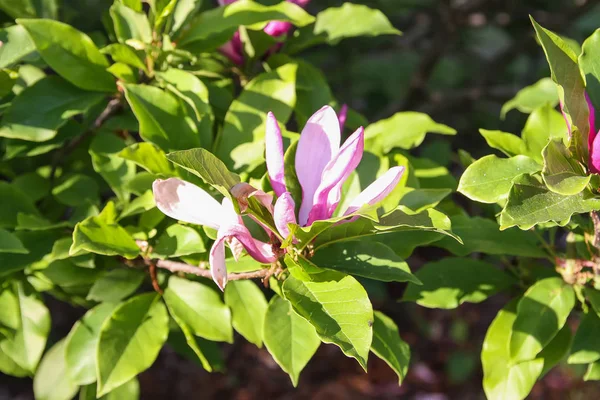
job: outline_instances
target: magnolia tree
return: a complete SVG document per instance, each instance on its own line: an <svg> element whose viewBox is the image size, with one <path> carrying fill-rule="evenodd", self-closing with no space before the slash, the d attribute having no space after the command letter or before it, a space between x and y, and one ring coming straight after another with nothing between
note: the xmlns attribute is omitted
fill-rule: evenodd
<svg viewBox="0 0 600 400"><path fill-rule="evenodd" d="M500 131L480 130L489 145L509 158L490 155L475 161L465 152L459 153L466 170L459 183L441 163L412 154L429 133L453 136L457 131L421 113L405 111L373 123L335 100L321 71L300 57L303 51L315 45L333 46L352 37L400 34L380 11L350 2L310 16L306 0L276 2L175 0L165 1L115 0L103 21L105 31L92 37L58 20L55 1L23 2L0 1L0 8L16 21L2 30L0 51L1 141L0 191L0 372L19 377L32 376L36 399L105 398L138 399L138 375L153 364L163 346L169 346L211 372L225 372L219 343L243 339L267 350L296 386L301 372L322 343L331 343L366 369L370 354L385 361L403 383L409 367L410 351L391 318L373 309L367 289L371 281L405 282L403 300L423 307L452 309L465 302L478 303L499 292L511 299L490 325L482 350L485 394L491 399L525 399L535 382L568 354L569 363L590 364L586 379L600 379L600 343L592 334L600 324L600 294L595 290L598 250L600 152L595 133L594 104L600 106L600 31L585 41L579 57L565 40L533 23L552 70L552 77L525 89L503 107L530 113L521 137ZM88 310L63 338L50 331L49 296ZM441 248L449 256L423 265L413 274L405 260L420 245ZM458 187L459 192L482 205L482 216L470 216L448 196ZM566 322L571 313L583 316L574 339Z"/></svg>

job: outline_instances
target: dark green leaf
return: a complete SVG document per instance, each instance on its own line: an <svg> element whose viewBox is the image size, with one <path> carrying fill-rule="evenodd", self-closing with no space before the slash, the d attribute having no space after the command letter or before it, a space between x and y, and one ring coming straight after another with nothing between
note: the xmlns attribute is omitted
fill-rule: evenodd
<svg viewBox="0 0 600 400"><path fill-rule="evenodd" d="M53 188L52 193L53 195L59 202L69 206L79 206L87 204L93 204L97 203L99 195L99 187L95 180L86 175L80 174L75 174L70 176Z"/></svg>
<svg viewBox="0 0 600 400"><path fill-rule="evenodd" d="M114 25L115 32L119 42L124 43L129 39L133 39L145 43L150 43L152 40L152 31L146 15L142 12L137 12L116 0L110 8L110 15Z"/></svg>
<svg viewBox="0 0 600 400"><path fill-rule="evenodd" d="M510 191L507 203L500 217L501 229L506 229L513 226L518 226L525 231L538 224L553 221L561 225L567 224L574 213L585 213L600 208L600 200L587 191L582 192L572 196L565 196L549 191L545 186L532 176L525 174L515 180L514 184Z"/></svg>
<svg viewBox="0 0 600 400"><path fill-rule="evenodd" d="M0 253L11 253L26 254L30 252L23 246L23 244L19 239L19 238L12 233L6 230L0 228Z"/></svg>
<svg viewBox="0 0 600 400"><path fill-rule="evenodd" d="M579 65L586 81L586 91L595 106L600 106L600 30L596 30L593 34L586 39L583 44L581 53L579 57Z"/></svg>
<svg viewBox="0 0 600 400"><path fill-rule="evenodd" d="M4 114L0 131L0 137L10 138L38 142L47 141L57 136L59 128L67 123L70 117L87 112L90 108L99 103L103 98L102 94L82 90L57 77L46 77L27 88L14 100ZM52 101L48 101L49 96L53 97ZM35 107L36 113L30 112Z"/></svg>
<svg viewBox="0 0 600 400"><path fill-rule="evenodd" d="M565 121L560 112L556 111L551 105L546 105L534 110L528 118L522 133L522 139L524 140L527 152L533 159L541 163L543 162L542 152L550 140L559 139L566 143L568 135L568 131L565 124Z"/></svg>
<svg viewBox="0 0 600 400"><path fill-rule="evenodd" d="M600 329L600 319L595 311L590 311L583 317L580 323L575 336L568 361L571 364L583 364L592 363L600 360L600 343L597 339L597 334Z"/></svg>
<svg viewBox="0 0 600 400"><path fill-rule="evenodd" d="M390 248L383 244L379 243L372 243L355 240L335 243L322 247L317 251L311 261L320 267L339 271L349 274L387 282L395 281L398 282L412 282L418 284L422 283L410 272L409 265L396 255Z"/></svg>
<svg viewBox="0 0 600 400"><path fill-rule="evenodd" d="M136 168L135 164L119 156L120 152L126 148L125 141L112 133L102 132L96 136L90 145L89 152L91 156L92 163L94 170L102 176L121 201L128 202L130 194L126 185L136 175Z"/></svg>
<svg viewBox="0 0 600 400"><path fill-rule="evenodd" d="M206 249L202 238L197 231L190 227L177 224L175 224L168 227L158 238L153 248L153 255L154 255L162 259L179 257L197 253L204 253Z"/></svg>
<svg viewBox="0 0 600 400"><path fill-rule="evenodd" d="M478 303L506 288L514 283L513 279L508 275L491 264L481 261L465 258L446 258L440 261L429 263L419 269L414 275L424 284L420 285L409 283L402 299L404 301L414 301L421 306L432 308L453 309L465 302Z"/></svg>
<svg viewBox="0 0 600 400"><path fill-rule="evenodd" d="M19 25L14 25L0 30L0 39L3 43L2 47L0 47L0 68L4 68L9 67L32 54L35 50L35 45L31 40L25 29Z"/></svg>
<svg viewBox="0 0 600 400"><path fill-rule="evenodd" d="M131 259L137 257L140 251L135 241L125 229L114 223L107 223L100 217L90 217L77 224L73 233L73 243L70 250L70 254L73 255L81 251L86 251L99 254L108 255L120 255Z"/></svg>
<svg viewBox="0 0 600 400"><path fill-rule="evenodd" d="M127 297L135 292L141 284L144 279L144 274L140 271L122 268L111 270L106 272L94 282L87 296L87 300L102 302L117 302Z"/></svg>
<svg viewBox="0 0 600 400"><path fill-rule="evenodd" d="M0 208L0 227L9 228L14 228L17 224L17 217L18 213L37 215L40 215L32 202L24 193L14 186L6 182L0 182L0 198L2 205Z"/></svg>

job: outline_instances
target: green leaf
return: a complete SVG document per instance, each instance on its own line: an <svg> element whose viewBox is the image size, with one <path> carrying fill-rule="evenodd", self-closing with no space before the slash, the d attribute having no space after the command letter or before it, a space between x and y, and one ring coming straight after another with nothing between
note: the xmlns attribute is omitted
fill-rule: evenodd
<svg viewBox="0 0 600 400"><path fill-rule="evenodd" d="M510 399L520 400L526 398L544 368L544 359L531 360L512 364L508 345L512 332L512 327L516 318L517 298L506 305L497 315L489 327L484 340L481 356L484 376L483 385L486 396L489 400L501 400Z"/></svg>
<svg viewBox="0 0 600 400"><path fill-rule="evenodd" d="M176 351L194 362L199 363L208 372L224 371L224 363L220 355L220 351L215 342L213 342L194 336L191 329L177 314L171 313L173 319L180 328L180 333L172 329L170 333L168 342Z"/></svg>
<svg viewBox="0 0 600 400"><path fill-rule="evenodd" d="M419 213L427 209L435 207L452 192L450 189L417 189L406 187L396 191L401 197L398 204L407 208L416 213ZM397 207L397 205L392 203L393 205L393 209Z"/></svg>
<svg viewBox="0 0 600 400"><path fill-rule="evenodd" d="M566 143L568 139L568 131L565 125L565 121L560 112L556 111L553 107L547 105L534 110L528 118L522 133L522 137L526 145L527 153L535 160L542 163L543 159L542 152L550 140L559 139Z"/></svg>
<svg viewBox="0 0 600 400"><path fill-rule="evenodd" d="M448 257L440 261L428 263L419 269L414 275L424 284L420 285L409 283L401 301L414 301L421 306L432 308L453 309L465 302L472 303L479 303L512 285L514 281L511 277L491 264L477 260L465 258L454 258Z"/></svg>
<svg viewBox="0 0 600 400"><path fill-rule="evenodd" d="M37 15L35 7L31 0L25 0L17 2L10 0L0 0L0 9L13 18L28 17L36 17Z"/></svg>
<svg viewBox="0 0 600 400"><path fill-rule="evenodd" d="M94 282L86 298L88 300L100 302L117 302L127 297L135 292L142 283L144 279L144 274L140 271L132 269L123 269L108 270Z"/></svg>
<svg viewBox="0 0 600 400"><path fill-rule="evenodd" d="M12 180L11 184L16 187L29 197L34 203L42 199L50 192L50 184L47 179L37 172L30 172L19 176Z"/></svg>
<svg viewBox="0 0 600 400"><path fill-rule="evenodd" d="M583 191L591 179L591 175L587 175L580 164L574 159L570 152L561 140L551 140L543 150L544 166L542 172L542 176L547 187L553 192L567 196L574 195Z"/></svg>
<svg viewBox="0 0 600 400"><path fill-rule="evenodd" d="M73 233L73 243L70 250L71 256L83 250L94 253L106 255L120 255L132 259L138 256L140 250L135 241L125 229L114 223L108 223L100 217L90 217L77 224Z"/></svg>
<svg viewBox="0 0 600 400"><path fill-rule="evenodd" d="M505 103L502 107L501 114L501 118L505 118L506 114L511 110L516 109L520 112L530 114L535 110L543 106L548 105L553 108L559 103L558 93L556 84L549 78L542 78L537 82L520 90L515 96L515 97Z"/></svg>
<svg viewBox="0 0 600 400"><path fill-rule="evenodd" d="M45 258L52 250L54 242L60 238L61 234L54 229L49 231L31 231L33 232L24 231L16 232L15 235L23 244L28 251L28 254L8 253L0 253L0 278L17 271L22 270L29 266L36 266L39 262L43 268L47 265Z"/></svg>
<svg viewBox="0 0 600 400"><path fill-rule="evenodd" d="M153 248L153 255L162 259L179 257L197 253L205 253L206 249L202 238L197 231L190 227L178 224L173 224L166 229L158 238Z"/></svg>
<svg viewBox="0 0 600 400"><path fill-rule="evenodd" d="M28 371L22 368L17 364L16 364L14 360L5 354L0 347L0 372L4 373L4 374L20 378L27 377L31 374Z"/></svg>
<svg viewBox="0 0 600 400"><path fill-rule="evenodd" d="M552 221L556 222L560 225L565 225L574 213L585 213L600 208L600 200L587 191L582 192L572 196L565 196L549 191L546 186L530 175L524 174L515 180L514 184L510 191L507 203L500 216L501 230L516 226L526 231L537 224Z"/></svg>
<svg viewBox="0 0 600 400"><path fill-rule="evenodd" d="M35 45L31 40L25 29L19 25L13 25L0 30L0 39L3 43L2 47L0 47L0 68L4 68L12 66L30 55L36 50Z"/></svg>
<svg viewBox="0 0 600 400"><path fill-rule="evenodd" d="M590 128L588 119L589 112L585 97L585 83L581 74L576 55L570 47L556 34L540 26L532 17L531 19L538 38L544 50L552 74L552 78L559 87L559 95L566 117L572 126L572 140L576 155L580 161L588 161L588 136Z"/></svg>
<svg viewBox="0 0 600 400"><path fill-rule="evenodd" d="M101 94L82 90L57 77L50 76L42 79L26 89L12 101L11 105L4 113L0 130L0 137L39 142L47 141L54 138L58 133L58 129L65 124L71 117L86 112L92 107L100 102L104 98ZM36 109L35 113L31 113L32 107ZM52 101L48 101L48 96L52 96Z"/></svg>
<svg viewBox="0 0 600 400"><path fill-rule="evenodd" d="M135 50L135 49L128 45L120 43L114 43L105 47L100 50L103 54L107 54L116 62L123 63L138 69L145 71L147 71L147 67L144 63L145 56L143 52Z"/></svg>
<svg viewBox="0 0 600 400"><path fill-rule="evenodd" d="M233 327L246 339L257 346L262 348L263 338L263 327L265 316L267 309L267 302L264 295L254 282L250 281L232 281L227 284L224 293L225 304L231 308Z"/></svg>
<svg viewBox="0 0 600 400"><path fill-rule="evenodd" d="M22 369L33 375L36 370L45 347L50 328L50 313L39 297L38 293L30 293L28 288L26 288L20 283L14 285L14 292L18 322L18 327L14 335L9 338L4 338L0 340L0 351L12 360Z"/></svg>
<svg viewBox="0 0 600 400"><path fill-rule="evenodd" d="M168 160L180 166L186 170L201 178L207 183L213 186L224 195L228 196L231 188L241 181L239 176L229 171L224 163L218 158L207 150L200 148L174 152L167 155Z"/></svg>
<svg viewBox="0 0 600 400"><path fill-rule="evenodd" d="M500 158L494 155L488 155L476 161L468 167L461 177L457 190L472 200L487 203L495 203L507 198L513 184L513 179L518 176L525 173L532 173L540 170L541 166L531 158L524 156L517 156L506 159Z"/></svg>
<svg viewBox="0 0 600 400"><path fill-rule="evenodd" d="M99 187L95 180L86 175L80 174L75 174L69 176L63 181L53 188L52 193L56 200L68 206L78 206L97 203L99 195Z"/></svg>
<svg viewBox="0 0 600 400"><path fill-rule="evenodd" d="M586 297L590 303L594 311L600 316L600 291L596 290L592 288L585 288L585 293Z"/></svg>
<svg viewBox="0 0 600 400"><path fill-rule="evenodd" d="M315 238L314 247L315 251L321 246L329 243L355 239L361 237L401 231L425 231L442 233L460 241L460 239L452 233L450 219L444 214L434 209L428 209L420 213L415 213L407 209L400 207L380 217L379 222L376 222L364 217L354 221L339 224L325 221L317 221L311 225L312 229L307 232L314 236L301 239L307 243ZM302 230L296 231L296 237L300 237L300 232L305 232ZM337 221L335 219L328 221Z"/></svg>
<svg viewBox="0 0 600 400"><path fill-rule="evenodd" d="M116 135L106 132L102 132L97 134L90 145L89 150L94 170L102 176L121 201L128 202L130 194L126 185L136 175L136 168L135 164L119 156L120 152L126 148L125 141Z"/></svg>
<svg viewBox="0 0 600 400"><path fill-rule="evenodd" d="M577 330L571 350L571 353L568 359L568 363L573 364L583 364L592 363L600 360L600 344L597 339L597 333L600 329L600 319L595 311L589 311L582 319Z"/></svg>
<svg viewBox="0 0 600 400"><path fill-rule="evenodd" d="M300 59L296 59L292 61L297 64L296 89L296 105L294 111L298 126L304 126L313 113L324 105L332 103L333 97L326 78L320 70L309 63ZM271 61L272 57L268 60Z"/></svg>
<svg viewBox="0 0 600 400"><path fill-rule="evenodd" d="M67 24L56 21L44 19L20 19L16 22L25 28L36 46L37 50L48 65L66 80L83 89L93 91L116 92L115 80L111 74L105 70L108 64L105 58L88 36Z"/></svg>
<svg viewBox="0 0 600 400"><path fill-rule="evenodd" d="M200 146L200 138L194 125L190 121L182 102L173 95L159 88L142 84L138 85L128 84L124 85L126 98L140 124L140 134L144 140L154 143L166 151L191 148Z"/></svg>
<svg viewBox="0 0 600 400"><path fill-rule="evenodd" d="M77 384L73 382L67 372L67 366L65 360L65 347L66 341L63 339L55 344L44 356L36 373L33 382L33 389L36 400L58 400L73 399L79 388Z"/></svg>
<svg viewBox="0 0 600 400"><path fill-rule="evenodd" d="M0 198L2 203L2 207L0 207L0 227L9 228L14 228L17 224L17 217L18 213L37 215L40 215L32 202L24 193L14 186L6 182L0 182Z"/></svg>
<svg viewBox="0 0 600 400"><path fill-rule="evenodd" d="M285 281L283 285L283 292L286 298L291 304L295 312L310 322L323 342L337 344L347 356L355 358L365 370L366 363L372 339L373 312L372 307L365 289L352 277L339 273L334 280L318 282L304 282L290 276Z"/></svg>
<svg viewBox="0 0 600 400"><path fill-rule="evenodd" d="M272 71L260 74L246 85L237 99L233 101L225 117L223 129L217 139L215 155L224 162L227 167L236 171L243 168L252 169L264 162L264 141L267 112L272 111L280 123L284 123L289 119L296 101L296 74L297 66L293 64L287 64Z"/></svg>
<svg viewBox="0 0 600 400"><path fill-rule="evenodd" d="M543 350L538 354L537 359L543 359L544 363L544 367L542 372L542 376L544 375L555 366L562 361L569 352L573 339L570 327L566 323L561 330L556 334L549 344L545 346Z"/></svg>
<svg viewBox="0 0 600 400"><path fill-rule="evenodd" d="M510 339L510 358L515 362L531 360L546 346L564 325L568 316L575 304L575 295L571 286L566 283L560 278L547 278L537 282L526 291L519 303L517 309L517 315L513 327L513 332Z"/></svg>
<svg viewBox="0 0 600 400"><path fill-rule="evenodd" d="M221 300L217 292L211 288L201 283L186 280L175 276L170 276L168 286L165 290L164 299L169 309L169 312L188 327L193 334L210 340L218 341L233 342L233 334L231 326L231 313L229 309Z"/></svg>
<svg viewBox="0 0 600 400"><path fill-rule="evenodd" d="M218 7L202 13L194 19L188 29L182 34L178 44L181 48L200 50L209 50L227 42L235 31L241 26L245 26L255 30L262 30L267 23L273 20L289 22L297 26L304 26L313 22L314 18L297 5L289 2L283 2L270 6L266 6L254 1L240 1L224 7Z"/></svg>
<svg viewBox="0 0 600 400"><path fill-rule="evenodd" d="M321 248L317 251L311 261L320 267L339 271L344 273L387 282L412 282L417 284L421 283L411 272L407 263L395 254L390 248L383 244L379 243L372 243L355 240L335 243Z"/></svg>
<svg viewBox="0 0 600 400"><path fill-rule="evenodd" d="M363 5L349 3L345 3L340 7L330 7L319 13L316 18L316 22L314 26L310 26L300 30L291 40L286 50L290 53L296 53L315 44L326 43L333 45L337 44L341 40L345 38L365 36L394 35L399 35L402 33L394 28L383 12Z"/></svg>
<svg viewBox="0 0 600 400"><path fill-rule="evenodd" d="M179 97L194 111L190 114L194 116L202 147L209 149L213 146L213 128L214 116L209 101L209 91L205 84L197 77L191 73L180 69L171 68L163 72L157 73L156 76L166 87L169 90Z"/></svg>
<svg viewBox="0 0 600 400"><path fill-rule="evenodd" d="M419 146L424 140L428 132L446 135L456 135L456 130L443 124L437 123L426 114L415 112L398 112L391 117L368 125L365 131L365 150L372 152L376 154L380 153L387 154L394 148L411 149Z"/></svg>
<svg viewBox="0 0 600 400"><path fill-rule="evenodd" d="M600 105L600 64L599 60L600 54L600 30L596 30L593 34L586 39L583 44L581 53L579 57L579 65L586 82L586 91L592 101L596 106Z"/></svg>
<svg viewBox="0 0 600 400"><path fill-rule="evenodd" d="M175 34L179 32L182 27L186 25L193 16L197 14L197 11L201 8L203 0L179 0L175 6L173 13L172 23L171 30L171 34Z"/></svg>
<svg viewBox="0 0 600 400"><path fill-rule="evenodd" d="M521 138L511 133L508 133L497 130L492 130L480 129L479 131L486 141L489 146L500 151L509 157L526 154L526 144Z"/></svg>
<svg viewBox="0 0 600 400"><path fill-rule="evenodd" d="M130 39L138 40L144 43L150 43L152 40L152 31L146 15L142 12L137 12L116 0L110 8L110 15L114 25L115 33L119 42L124 43Z"/></svg>
<svg viewBox="0 0 600 400"><path fill-rule="evenodd" d="M12 253L25 254L29 253L17 236L10 232L6 230L0 228L0 253Z"/></svg>
<svg viewBox="0 0 600 400"><path fill-rule="evenodd" d="M74 383L80 385L90 384L96 381L97 347L100 335L101 328L103 324L111 315L118 305L114 303L103 303L85 312L84 316L74 324L65 342L64 356L66 361L67 373Z"/></svg>
<svg viewBox="0 0 600 400"><path fill-rule="evenodd" d="M157 295L150 293L134 297L121 304L103 324L101 330L97 350L97 357L98 395L102 396L128 381L152 365L168 336L168 315L165 307Z"/></svg>
<svg viewBox="0 0 600 400"><path fill-rule="evenodd" d="M473 253L481 253L498 255L543 258L546 254L540 247L539 241L534 233L532 232L515 229L500 231L497 223L493 220L477 217L471 218L461 215L451 217L452 227L452 231L462 239L463 243L462 245L450 237L445 237L433 243L433 246L445 248L458 256L466 256Z"/></svg>
<svg viewBox="0 0 600 400"><path fill-rule="evenodd" d="M294 386L297 386L299 376L301 372L318 348L321 342L312 325L293 311L289 302L278 296L274 296L269 303L264 322L264 342L267 349L277 363L290 377Z"/></svg>
<svg viewBox="0 0 600 400"><path fill-rule="evenodd" d="M586 381L595 381L600 380L600 362L597 362L589 364L588 368L583 378L585 382Z"/></svg>
<svg viewBox="0 0 600 400"><path fill-rule="evenodd" d="M168 160L165 153L158 147L152 143L140 142L129 146L122 150L119 154L120 157L132 161L152 174L165 176L169 177L178 175L177 174L174 168Z"/></svg>
<svg viewBox="0 0 600 400"><path fill-rule="evenodd" d="M127 204L123 209L120 216L119 215L119 220L123 219L130 216L140 214L152 209L156 206L153 194L151 190L147 190L145 193L139 196Z"/></svg>
<svg viewBox="0 0 600 400"><path fill-rule="evenodd" d="M402 340L399 335L398 328L392 319L378 311L374 311L373 340L371 347L371 351L378 357L386 362L396 373L399 379L399 385L401 385L407 374L410 358L410 349L408 344Z"/></svg>

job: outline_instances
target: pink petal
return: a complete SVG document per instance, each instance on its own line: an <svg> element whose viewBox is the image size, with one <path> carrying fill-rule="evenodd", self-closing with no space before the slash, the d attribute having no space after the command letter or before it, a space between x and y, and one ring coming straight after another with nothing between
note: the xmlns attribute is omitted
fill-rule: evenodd
<svg viewBox="0 0 600 400"><path fill-rule="evenodd" d="M306 7L310 1L311 0L287 0L290 2L300 6L301 7Z"/></svg>
<svg viewBox="0 0 600 400"><path fill-rule="evenodd" d="M241 243L250 256L259 262L265 264L269 264L276 261L277 257L273 251L271 244L254 239L248 229L243 224L235 224L220 229L218 233L218 238L235 238Z"/></svg>
<svg viewBox="0 0 600 400"><path fill-rule="evenodd" d="M228 5L233 3L239 0L218 0L219 5L222 6Z"/></svg>
<svg viewBox="0 0 600 400"><path fill-rule="evenodd" d="M311 225L314 221L327 219L331 217L329 211L332 206L328 201L332 188L340 191L343 183L359 164L363 154L364 144L364 130L361 126L356 132L351 135L343 145L338 153L328 164L322 174L322 180L314 196L313 206L309 214L307 225ZM334 193L332 196L333 201L339 202L342 193Z"/></svg>
<svg viewBox="0 0 600 400"><path fill-rule="evenodd" d="M277 196L281 196L286 190L284 171L284 155L281 131L273 113L269 112L267 116L266 134L265 138L266 156L266 162L269 178L274 191Z"/></svg>
<svg viewBox="0 0 600 400"><path fill-rule="evenodd" d="M220 47L219 51L228 58L234 63L241 66L244 62L243 52L242 47L242 43L240 37L239 31L236 31L234 35L231 40Z"/></svg>
<svg viewBox="0 0 600 400"><path fill-rule="evenodd" d="M227 281L227 272L225 258L225 250L224 243L225 237L216 240L210 251L209 257L209 261L212 278L219 288L223 291L226 285Z"/></svg>
<svg viewBox="0 0 600 400"><path fill-rule="evenodd" d="M364 190L353 200L346 210L343 215L351 214L365 205L373 205L382 201L392 192L399 182L405 169L403 166L397 166L390 169L379 178L376 180Z"/></svg>
<svg viewBox="0 0 600 400"><path fill-rule="evenodd" d="M274 218L275 224L279 232L283 238L287 238L290 234L288 226L289 223L296 223L295 208L295 203L290 193L289 192L285 192L278 198L275 204L274 211Z"/></svg>
<svg viewBox="0 0 600 400"><path fill-rule="evenodd" d="M279 21L270 21L264 29L265 33L273 37L278 37L288 33L292 29L293 25L289 22Z"/></svg>
<svg viewBox="0 0 600 400"><path fill-rule="evenodd" d="M303 196L299 214L299 221L301 225L305 225L308 219L309 213L313 205L313 201L314 195L321 181L322 173L329 162L338 151L340 143L340 130L339 122L334 110L328 106L324 106L309 119L301 134L298 145L295 160L295 167L299 182L302 188Z"/></svg>
<svg viewBox="0 0 600 400"><path fill-rule="evenodd" d="M338 118L340 126L340 131L343 132L347 118L348 106L345 104L343 104L339 112Z"/></svg>
<svg viewBox="0 0 600 400"><path fill-rule="evenodd" d="M596 131L595 116L595 110L593 105L589 97L586 92L586 98L589 110L589 121L590 129L588 139L589 158L588 167L589 171L596 174L600 173L600 138L598 135L599 131Z"/></svg>
<svg viewBox="0 0 600 400"><path fill-rule="evenodd" d="M158 209L171 218L190 223L207 226L215 229L219 229L223 222L232 219L231 211L224 208L213 198L206 192L197 186L177 178L170 178L166 180L157 179L153 182L153 192L155 201Z"/></svg>

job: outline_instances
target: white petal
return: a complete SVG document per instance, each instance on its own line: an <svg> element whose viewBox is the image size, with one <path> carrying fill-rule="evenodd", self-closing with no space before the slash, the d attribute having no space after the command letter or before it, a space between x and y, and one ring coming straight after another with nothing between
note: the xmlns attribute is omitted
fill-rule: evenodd
<svg viewBox="0 0 600 400"><path fill-rule="evenodd" d="M218 229L224 221L231 217L229 211L225 209L217 201L206 192L197 186L177 178L170 178L166 180L155 180L153 184L153 191L156 204L160 211L172 218L186 222L210 227L214 229Z"/></svg>

